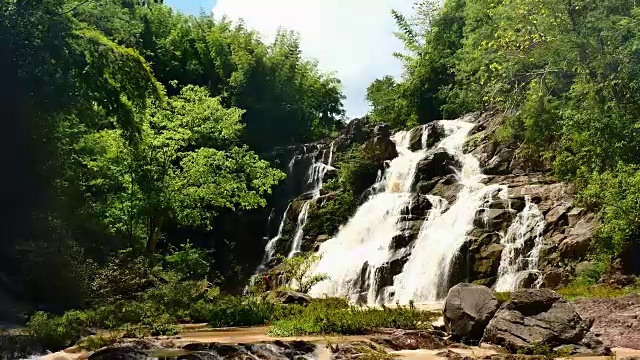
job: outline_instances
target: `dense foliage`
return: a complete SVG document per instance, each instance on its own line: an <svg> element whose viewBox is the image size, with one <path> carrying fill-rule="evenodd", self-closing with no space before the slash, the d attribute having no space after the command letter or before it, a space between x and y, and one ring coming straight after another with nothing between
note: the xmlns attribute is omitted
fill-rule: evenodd
<svg viewBox="0 0 640 360"><path fill-rule="evenodd" d="M85 306L100 299L148 293L148 285L167 282L152 273L159 262L190 279L210 279L237 272L228 253L239 239L250 242L250 237L238 236L227 226L251 210L264 207L274 187L286 175L258 156L279 146L315 140L332 133L342 126L342 97L339 81L332 75L320 72L316 63L302 58L297 34L282 30L271 44L262 42L258 33L226 19L185 16L156 1L120 0L83 1L69 0L1 1L0 7L0 97L3 101L3 127L1 147L5 201L0 248L0 290L24 303L54 311ZM132 257L119 265L108 259L126 248ZM108 282L110 276L120 276L120 289L95 282ZM141 283L131 282L130 271L147 272ZM205 253L207 259L190 263Z"/></svg>
<svg viewBox="0 0 640 360"><path fill-rule="evenodd" d="M388 77L376 80L368 89L368 98L373 107L372 115L379 119L387 119L398 129L440 117L453 118L466 112L492 108L506 114L506 124L496 135L496 141L520 143L520 154L534 169L541 164L552 165L555 174L562 180L576 181L586 205L601 211L604 222L594 251L605 257L618 256L631 245L637 244L640 189L637 185L640 142L640 8L631 0L609 0L597 2L576 0L447 0L442 3L427 0L419 2L412 17L393 12L399 28L398 35L406 44L406 52L398 55L405 64L404 77L398 81Z"/></svg>

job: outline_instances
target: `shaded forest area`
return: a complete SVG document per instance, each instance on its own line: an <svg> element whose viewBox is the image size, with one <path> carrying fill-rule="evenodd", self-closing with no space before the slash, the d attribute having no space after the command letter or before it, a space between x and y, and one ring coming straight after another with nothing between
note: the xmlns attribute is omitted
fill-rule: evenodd
<svg viewBox="0 0 640 360"><path fill-rule="evenodd" d="M281 29L273 42L265 43L258 34L240 23L205 16L193 17L178 13L161 3L133 0L8 0L0 2L0 68L3 130L1 136L3 208L0 244L0 292L32 307L56 312L83 307L104 295L105 280L125 294L135 294L136 280L155 266L171 267L187 278L206 278L223 286L237 286L238 262L232 256L234 246L254 248L260 257L260 245L251 244L260 238L236 234L251 210L264 207L274 188L286 175L261 157L275 148L325 138L344 126L340 80L319 70L316 62L302 58L297 34Z"/></svg>

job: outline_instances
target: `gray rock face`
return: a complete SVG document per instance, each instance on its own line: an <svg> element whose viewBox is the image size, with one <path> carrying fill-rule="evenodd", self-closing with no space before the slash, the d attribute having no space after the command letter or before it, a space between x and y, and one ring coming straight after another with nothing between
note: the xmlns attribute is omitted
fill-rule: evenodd
<svg viewBox="0 0 640 360"><path fill-rule="evenodd" d="M610 350L606 349L602 343L590 333L591 322L583 320L570 303L558 294L548 289L525 289L514 292L509 301L503 304L485 329L483 340L506 348L514 352L520 351L531 352L535 347L543 344L553 348L563 347L573 353L600 355L606 355Z"/></svg>
<svg viewBox="0 0 640 360"><path fill-rule="evenodd" d="M444 310L444 322L448 333L458 338L469 341L477 341L481 339L485 328L497 310L498 310L499 304L492 290L484 286L462 283L450 289L445 301Z"/></svg>

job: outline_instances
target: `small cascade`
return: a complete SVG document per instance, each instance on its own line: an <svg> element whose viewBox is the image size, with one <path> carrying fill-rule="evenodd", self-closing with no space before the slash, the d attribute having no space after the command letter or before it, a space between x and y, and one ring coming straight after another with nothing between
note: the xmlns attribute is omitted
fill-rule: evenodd
<svg viewBox="0 0 640 360"><path fill-rule="evenodd" d="M459 120L444 122L446 132L454 132L439 144L462 163L461 169L455 171L459 182L463 187L454 203L445 211L438 205L423 224L417 240L410 257L403 270L394 280L395 300L403 303L407 303L412 300L418 302L434 301L443 297L448 289L448 282L454 261L466 239L466 235L473 227L473 222L477 209L484 207L491 201L492 194L501 189L501 185L493 185L487 186L481 183L483 176L481 172L478 160L471 155L462 153L462 147L468 133L474 125ZM431 200L435 204L442 204L444 199L439 202Z"/></svg>
<svg viewBox="0 0 640 360"><path fill-rule="evenodd" d="M335 141L332 141L330 147L329 155L327 163L327 166L332 166L333 161L334 151Z"/></svg>
<svg viewBox="0 0 640 360"><path fill-rule="evenodd" d="M291 207L291 202L286 209L284 213L283 217L278 229L277 235L268 241L265 247L265 253L261 264L258 269L258 271L263 270L270 260L274 257L275 247L277 243L281 238L284 227L287 217L289 211Z"/></svg>
<svg viewBox="0 0 640 360"><path fill-rule="evenodd" d="M306 224L308 213L311 203L319 198L321 194L321 190L323 183L323 178L327 171L333 168L321 162L323 157L311 166L307 174L307 185L310 189L309 193L311 194L312 198L304 203L300 211L297 221L297 228L288 257L290 258L301 252L302 241L304 234L304 228Z"/></svg>
<svg viewBox="0 0 640 360"><path fill-rule="evenodd" d="M387 169L372 188L373 195L357 210L355 215L341 229L335 237L324 242L319 249L321 259L310 271L315 274L326 273L330 279L322 282L312 288L310 294L316 297L327 295L332 296L346 297L353 301L372 303L379 302L377 291L375 271L388 260L390 243L394 235L398 234L398 223L401 213L411 198L411 188L418 162L426 155L426 150L413 152L409 149L410 133L403 131L395 134L391 139L396 145L399 156L389 162Z"/></svg>
<svg viewBox="0 0 640 360"><path fill-rule="evenodd" d="M543 244L542 234L545 227L545 222L544 217L538 208L531 200L530 196L525 197L526 203L525 208L519 213L508 229L506 234L502 237L501 242L505 247L502 253L500 266L498 272L498 279L495 286L495 291L513 291L522 285L522 283L529 275L538 273L538 264L540 251ZM539 278L538 283L533 285L539 285Z"/></svg>

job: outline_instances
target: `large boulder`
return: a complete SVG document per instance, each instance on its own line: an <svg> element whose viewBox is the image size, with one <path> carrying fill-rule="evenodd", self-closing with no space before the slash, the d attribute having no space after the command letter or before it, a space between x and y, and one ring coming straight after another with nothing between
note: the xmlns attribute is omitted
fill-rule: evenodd
<svg viewBox="0 0 640 360"><path fill-rule="evenodd" d="M431 122L431 123L414 128L409 132L410 140L409 147L412 151L416 151L424 149L429 149L438 144L443 139L447 136L444 127L438 122Z"/></svg>
<svg viewBox="0 0 640 360"><path fill-rule="evenodd" d="M499 307L499 303L495 296L494 291L484 286L464 283L461 283L450 289L445 301L444 310L444 321L447 332L457 338L467 341L478 341L482 338L485 328Z"/></svg>
<svg viewBox="0 0 640 360"><path fill-rule="evenodd" d="M592 322L584 321L568 301L550 289L524 289L514 292L509 300L503 304L485 329L483 341L502 346L513 352L534 352L536 347L544 345L554 349L568 350L573 354L607 355L610 351L590 332Z"/></svg>
<svg viewBox="0 0 640 360"><path fill-rule="evenodd" d="M460 166L459 162L455 158L455 157L443 149L438 149L429 152L417 165L416 176L417 178L415 183L429 181L435 178L447 176L455 173L454 168L459 168Z"/></svg>
<svg viewBox="0 0 640 360"><path fill-rule="evenodd" d="M302 293L294 291L284 290L274 290L267 293L267 300L275 303L284 304L294 304L305 305L309 303L312 299L309 295Z"/></svg>
<svg viewBox="0 0 640 360"><path fill-rule="evenodd" d="M398 154L395 143L391 139L391 130L388 124L379 124L375 126L372 141L371 139L370 144L375 151L381 156L380 160L384 161L389 160L396 158Z"/></svg>

